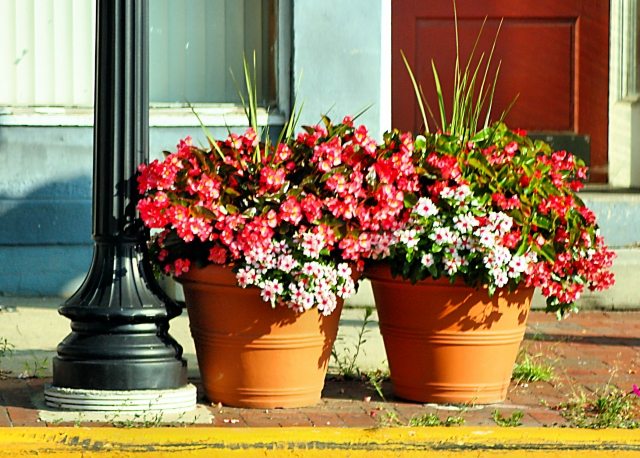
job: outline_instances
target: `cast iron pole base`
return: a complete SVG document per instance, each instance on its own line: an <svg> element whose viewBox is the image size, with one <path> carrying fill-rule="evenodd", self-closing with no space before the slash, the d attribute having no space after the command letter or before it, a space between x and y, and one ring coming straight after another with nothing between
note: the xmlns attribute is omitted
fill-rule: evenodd
<svg viewBox="0 0 640 458"><path fill-rule="evenodd" d="M60 309L60 313L72 320L71 326L72 332L58 347L58 356L53 359L53 382L55 386L72 388L120 390L131 389L173 389L186 384L186 363L182 358L182 347L168 334L169 318L180 313L180 309L159 291L150 291L154 284L148 281L149 272L135 243L97 243L92 267L82 287ZM166 303L173 305L168 310Z"/></svg>
<svg viewBox="0 0 640 458"><path fill-rule="evenodd" d="M151 273L137 243L96 243L93 263L86 280L76 294L60 308L60 313L70 318L72 331L58 346L58 356L53 358L53 384L45 389L46 405L62 409L116 411L137 409L147 411L188 411L196 407L196 389L187 383L186 361L182 360L182 348L168 333L170 318L180 313L180 308L161 292L153 281L147 281Z"/></svg>

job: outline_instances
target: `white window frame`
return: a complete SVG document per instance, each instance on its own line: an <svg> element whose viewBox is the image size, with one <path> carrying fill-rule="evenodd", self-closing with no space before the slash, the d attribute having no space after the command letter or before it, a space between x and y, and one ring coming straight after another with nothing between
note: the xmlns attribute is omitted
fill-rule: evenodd
<svg viewBox="0 0 640 458"><path fill-rule="evenodd" d="M289 116L291 99L290 65L292 50L292 0L278 0L278 29L276 39L276 107L259 107L258 112L258 121L260 125L282 125ZM60 107L56 106L22 107L0 106L0 126L83 127L94 126L93 108ZM210 104L194 104L194 108L205 125L212 127L237 126L249 126L242 106L230 103L212 103ZM180 107L151 107L149 111L149 127L196 127L200 125L198 120L190 108Z"/></svg>

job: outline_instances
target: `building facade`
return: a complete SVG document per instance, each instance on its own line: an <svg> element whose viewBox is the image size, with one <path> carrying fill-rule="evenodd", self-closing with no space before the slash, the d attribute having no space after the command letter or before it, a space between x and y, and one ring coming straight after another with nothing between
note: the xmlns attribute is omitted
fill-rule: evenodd
<svg viewBox="0 0 640 458"><path fill-rule="evenodd" d="M264 106L260 113L262 123L277 126L282 124L294 102L303 106L301 124L316 124L324 113L335 119L367 109L360 118L378 138L392 125L392 60L394 53L392 28L403 27L392 19L398 9L415 3L401 0L191 0L150 0L150 157L159 157L163 150L171 150L180 138L190 135L197 141L205 141L191 105L215 135L226 136L227 129L238 130L246 125L230 68L236 76L242 76L242 55L256 55L260 96ZM90 0L0 0L0 169L0 294L69 296L84 278L92 256L91 209L93 72L95 5ZM608 127L607 188L629 191L640 186L640 112L638 56L638 9L636 0L611 0L609 6L608 82L609 105L605 117ZM597 212L604 214L603 231L615 239L615 246L624 247L640 242L633 234L622 234L607 202L596 201ZM629 201L617 202L626 218L639 218Z"/></svg>

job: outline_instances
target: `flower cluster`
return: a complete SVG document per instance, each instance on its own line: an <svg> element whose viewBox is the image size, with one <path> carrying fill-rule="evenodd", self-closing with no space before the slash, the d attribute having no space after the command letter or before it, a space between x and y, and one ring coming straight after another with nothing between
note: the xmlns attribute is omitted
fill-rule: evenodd
<svg viewBox="0 0 640 458"><path fill-rule="evenodd" d="M359 156L376 153L376 145L363 126L355 128L350 117L334 126L328 119L326 124L307 128L294 139L274 145L262 144L252 127L243 134L230 134L225 141L209 140L211 148L205 149L193 145L189 138L182 140L175 151L160 160L139 167L138 187L141 197L137 205L141 218L147 227L156 231L151 244L152 257L165 273L179 276L193 267L212 263L234 268L240 287L259 287L262 298L273 306L282 305L301 311L316 306L324 314L332 313L339 299L347 298L355 292L354 273L346 259L358 260L345 254L345 221L355 212L346 196L360 186L362 176L333 173L345 161L357 169Z"/></svg>
<svg viewBox="0 0 640 458"><path fill-rule="evenodd" d="M548 310L562 314L570 310L585 289L601 290L613 285L612 265L614 253L607 248L598 230L593 212L584 205L576 194L586 177L587 169L581 161L565 151L554 151L544 142L531 140L523 132L511 131L503 123L497 123L465 141L457 137L440 133L417 136L414 147L413 165L420 187L414 192L404 193L404 203L409 216L401 227L388 231L380 231L370 258L389 262L393 273L414 281L429 277L461 278L468 284L488 287L490 292L503 287L515 288L521 285L538 288L547 298ZM402 134L396 131L386 134L386 145L394 144Z"/></svg>
<svg viewBox="0 0 640 458"><path fill-rule="evenodd" d="M315 306L325 315L334 311L338 300L349 297L355 290L352 268L361 272L366 262L387 262L394 273L415 282L427 277L461 279L468 284L487 287L491 293L499 288L536 287L547 297L548 311L568 312L585 289L600 290L614 284L610 269L614 256L600 236L594 215L576 195L588 173L583 163L568 152L555 150L499 123L466 137L437 133L414 136L396 130L386 133L382 145L377 145L364 126L355 126L348 116L337 126L326 119L323 125L307 127L295 137L277 145L261 144L253 128L222 141L210 140L210 149L198 148L187 138L163 160L140 166L138 210L146 226L157 231L152 242L152 254L165 273L178 276L195 266L212 263L233 267L240 287L260 287L262 299L274 306L283 305L301 311Z"/></svg>
<svg viewBox="0 0 640 458"><path fill-rule="evenodd" d="M323 205L322 210L328 223L341 236L337 244L343 258L353 262L361 269L365 260L370 258L379 241L381 233L402 228L406 223L409 214L404 204L404 196L418 190L418 176L415 171L413 157L413 142L410 134L399 136L395 143L386 147L378 147L368 134L364 126L345 132L340 142L317 143L324 138L315 132L302 133L298 138L298 148L310 150L305 154L312 157L311 161L314 168L306 180L316 183L315 191L322 199Z"/></svg>
<svg viewBox="0 0 640 458"><path fill-rule="evenodd" d="M372 255L373 259L398 258L404 260L399 267L399 273L414 281L430 276L436 278L445 275L451 278L462 277L468 283L486 285L491 292L506 286L519 284L530 271L537 258L534 252L518 254L513 251L515 229L512 217L501 211L491 211L487 214L485 209L472 194L468 184L431 188L436 194L431 197L420 197L412 210L407 224L400 230L382 233Z"/></svg>

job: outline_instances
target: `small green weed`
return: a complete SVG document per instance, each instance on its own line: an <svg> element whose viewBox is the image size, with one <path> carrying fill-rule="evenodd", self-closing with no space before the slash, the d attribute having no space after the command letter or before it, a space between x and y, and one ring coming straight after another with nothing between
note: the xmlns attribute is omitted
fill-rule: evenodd
<svg viewBox="0 0 640 458"><path fill-rule="evenodd" d="M567 420L572 427L597 429L608 428L619 428L630 429L640 427L640 423L637 418L638 412L638 397L634 394L626 393L613 386L608 386L603 390L587 395L583 392L567 403L563 403L559 407L561 415Z"/></svg>
<svg viewBox="0 0 640 458"><path fill-rule="evenodd" d="M42 378L45 374L49 364L49 358L45 357L41 358L34 357L29 361L24 361L24 371L20 374L19 378Z"/></svg>
<svg viewBox="0 0 640 458"><path fill-rule="evenodd" d="M135 414L131 419L118 419L117 415L110 419L111 425L117 428L147 428L159 426L162 422L163 418L163 412L153 413Z"/></svg>
<svg viewBox="0 0 640 458"><path fill-rule="evenodd" d="M553 369L550 365L539 362L539 356L532 356L525 352L523 355L515 365L512 374L512 379L517 383L527 383L540 381L547 382L553 379L554 376Z"/></svg>
<svg viewBox="0 0 640 458"><path fill-rule="evenodd" d="M453 426L460 426L465 423L465 419L461 416L447 416L446 419L442 420L440 418L437 414L433 413L429 413L424 415L416 417L411 418L409 422L409 426L422 427L444 426L448 427Z"/></svg>
<svg viewBox="0 0 640 458"><path fill-rule="evenodd" d="M388 379L390 375L388 368L386 369L379 369L372 371L367 372L364 376L366 379L367 383L371 385L375 390L381 400L386 402L386 399L383 393L382 386L382 382Z"/></svg>
<svg viewBox="0 0 640 458"><path fill-rule="evenodd" d="M364 315L362 320L362 324L358 331L355 344L353 349L347 348L344 349L344 354L339 355L334 346L332 350L332 356L337 366L338 371L341 376L347 379L354 379L359 377L362 375L360 370L357 366L357 360L363 349L363 347L366 342L366 336L369 332L368 325L370 324L373 311L373 307L366 307L364 310Z"/></svg>
<svg viewBox="0 0 640 458"><path fill-rule="evenodd" d="M516 427L521 425L522 423L521 421L524 415L522 411L517 410L512 413L511 416L506 417L496 409L491 414L493 420L498 426L505 427Z"/></svg>
<svg viewBox="0 0 640 458"><path fill-rule="evenodd" d="M12 355L14 349L14 345L9 342L6 338L2 337L0 340L0 377L9 371L2 370L2 361L3 359Z"/></svg>
<svg viewBox="0 0 640 458"><path fill-rule="evenodd" d="M376 413L375 417L377 421L377 427L382 427L403 426L403 425L399 418L397 413L393 410L387 409L381 409L379 415Z"/></svg>

